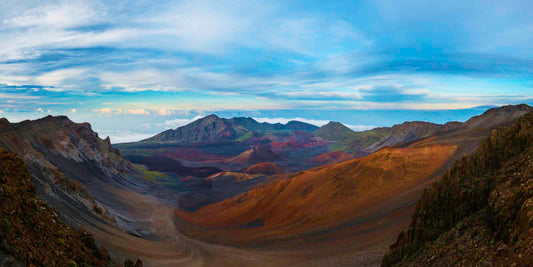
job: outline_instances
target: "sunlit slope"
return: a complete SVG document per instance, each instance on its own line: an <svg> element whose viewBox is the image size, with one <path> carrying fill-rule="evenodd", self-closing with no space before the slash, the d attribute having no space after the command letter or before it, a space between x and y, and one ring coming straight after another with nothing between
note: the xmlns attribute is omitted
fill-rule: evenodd
<svg viewBox="0 0 533 267"><path fill-rule="evenodd" d="M295 174L264 186L259 187L233 198L221 202L206 206L195 212L176 211L177 215L187 223L191 235L217 242L236 243L267 239L281 239L331 228L356 218L358 214L371 208L377 203L382 202L391 196L414 186L430 176L444 164L455 153L456 145L430 145L416 148L391 148L383 149L369 156L333 165L327 165Z"/></svg>
<svg viewBox="0 0 533 267"><path fill-rule="evenodd" d="M472 118L458 127L440 132L432 136L406 144L384 148L368 156L340 163L318 167L302 172L276 177L270 184L258 187L240 195L224 201L206 206L194 212L176 211L176 223L186 234L212 242L227 243L254 243L272 240L319 236L321 240L352 235L357 236L369 235L373 238L392 239L396 228L407 221L422 191L464 155L472 153L493 130L512 123L532 109L527 104L490 109L481 115Z"/></svg>

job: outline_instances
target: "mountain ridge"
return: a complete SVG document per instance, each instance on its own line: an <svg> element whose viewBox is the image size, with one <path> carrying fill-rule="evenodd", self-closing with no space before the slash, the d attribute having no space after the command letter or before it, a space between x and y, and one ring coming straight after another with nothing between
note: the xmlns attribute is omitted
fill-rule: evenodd
<svg viewBox="0 0 533 267"><path fill-rule="evenodd" d="M229 119L221 118L214 114L212 114L175 129L170 129L160 133L150 138L142 140L141 142L165 142L188 143L227 141L234 140L248 133L256 132L275 131L297 131L310 132L319 128L316 126L302 122L294 121L290 121L285 124L278 123L272 124L265 122L261 123L249 117L234 117Z"/></svg>

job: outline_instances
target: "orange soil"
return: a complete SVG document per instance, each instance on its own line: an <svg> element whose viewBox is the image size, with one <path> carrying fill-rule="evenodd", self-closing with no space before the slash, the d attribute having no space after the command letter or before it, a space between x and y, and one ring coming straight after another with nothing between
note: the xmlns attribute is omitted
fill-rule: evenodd
<svg viewBox="0 0 533 267"><path fill-rule="evenodd" d="M189 235L216 242L231 243L244 243L264 240L281 239L338 227L343 223L356 220L392 197L417 186L443 166L454 153L457 147L453 145L430 145L413 148L385 148L371 155L337 164L321 166L313 169L295 174L267 185L256 188L233 198L206 206L195 212L188 212L179 210L174 213L186 223Z"/></svg>
<svg viewBox="0 0 533 267"><path fill-rule="evenodd" d="M333 151L335 152L331 152L323 153L311 159L311 161L316 163L325 164L337 163L353 159L354 158L353 154L348 153L341 151Z"/></svg>
<svg viewBox="0 0 533 267"><path fill-rule="evenodd" d="M206 178L208 180L215 180L223 178L230 178L234 180L235 181L246 181L254 178L257 177L249 174L238 172L220 172L215 174L214 174Z"/></svg>
<svg viewBox="0 0 533 267"><path fill-rule="evenodd" d="M261 162L263 163L258 163L253 165L249 167L245 170L245 173L250 174L261 174L270 175L279 174L285 172L281 167L276 164L272 162Z"/></svg>

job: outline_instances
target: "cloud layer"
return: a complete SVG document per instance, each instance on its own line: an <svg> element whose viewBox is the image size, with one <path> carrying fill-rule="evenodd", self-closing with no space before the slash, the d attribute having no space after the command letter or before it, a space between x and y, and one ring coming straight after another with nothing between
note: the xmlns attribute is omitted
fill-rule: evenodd
<svg viewBox="0 0 533 267"><path fill-rule="evenodd" d="M436 3L419 0L363 1L188 1L29 1L0 2L0 107L3 116L14 118L36 116L41 113L62 114L75 114L86 120L96 121L115 116L164 117L158 123L174 120L188 114L228 111L304 110L437 110L461 109L488 104L496 105L533 102L533 20L529 12L533 7L529 1L443 1Z"/></svg>

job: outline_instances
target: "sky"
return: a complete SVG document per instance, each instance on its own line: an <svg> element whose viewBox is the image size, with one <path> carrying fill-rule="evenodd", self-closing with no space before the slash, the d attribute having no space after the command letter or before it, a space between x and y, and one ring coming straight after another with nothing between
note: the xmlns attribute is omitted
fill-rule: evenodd
<svg viewBox="0 0 533 267"><path fill-rule="evenodd" d="M0 116L14 122L51 115L66 115L76 122L88 122L103 136L110 136L113 143L139 140L170 128L175 128L212 113L225 117L246 116L269 122L285 122L294 118L321 126L331 120L340 121L356 131L379 126L387 126L409 120L423 120L441 123L451 120L463 121L493 106L522 103L533 104L533 1L436 1L414 0L350 1L240 1L17 1L5 0L0 3Z"/></svg>

